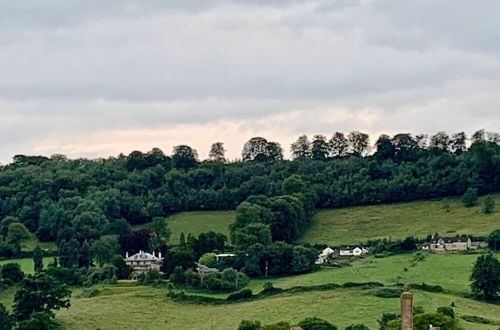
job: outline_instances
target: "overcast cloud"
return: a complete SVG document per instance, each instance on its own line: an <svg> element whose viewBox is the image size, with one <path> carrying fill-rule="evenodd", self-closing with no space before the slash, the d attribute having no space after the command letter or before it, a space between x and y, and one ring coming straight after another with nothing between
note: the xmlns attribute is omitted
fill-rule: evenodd
<svg viewBox="0 0 500 330"><path fill-rule="evenodd" d="M361 0L232 1L184 0L117 1L17 0L0 2L0 162L7 163L16 154L45 154L63 153L73 157L106 157L136 150L146 151L156 146L169 153L174 144L191 144L205 158L212 142L224 141L230 158L238 157L243 143L252 136L259 135L280 142L286 151L298 135L319 133L330 135L335 131L361 130L370 133L373 141L379 133L433 133L439 130L472 132L480 128L499 131L500 123L500 1L440 0L417 1Z"/></svg>

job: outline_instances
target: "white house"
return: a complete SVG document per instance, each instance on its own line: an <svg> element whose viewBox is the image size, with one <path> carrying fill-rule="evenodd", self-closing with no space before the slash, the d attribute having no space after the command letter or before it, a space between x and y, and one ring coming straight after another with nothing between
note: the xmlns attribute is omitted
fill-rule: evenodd
<svg viewBox="0 0 500 330"><path fill-rule="evenodd" d="M137 275L146 273L150 271L155 270L160 271L160 269L162 262L161 252L158 253L158 256L155 255L155 252L147 253L141 250L137 253L129 257L128 253L127 251L126 256L124 259L125 263L133 269L132 278L137 277Z"/></svg>
<svg viewBox="0 0 500 330"><path fill-rule="evenodd" d="M360 256L368 253L368 250L361 246L341 246L340 249L340 256Z"/></svg>
<svg viewBox="0 0 500 330"><path fill-rule="evenodd" d="M318 258L315 263L318 264L324 264L330 256L332 256L336 253L334 252L336 251L329 247L326 247L318 256Z"/></svg>
<svg viewBox="0 0 500 330"><path fill-rule="evenodd" d="M219 261L222 259L229 258L233 258L237 255L230 253L224 253L220 254L217 254L216 256L216 260Z"/></svg>

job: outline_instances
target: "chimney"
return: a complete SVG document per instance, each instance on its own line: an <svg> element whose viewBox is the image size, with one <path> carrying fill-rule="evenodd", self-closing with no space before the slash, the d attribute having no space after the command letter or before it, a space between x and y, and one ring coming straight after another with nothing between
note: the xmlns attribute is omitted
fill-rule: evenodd
<svg viewBox="0 0 500 330"><path fill-rule="evenodd" d="M127 250L126 254L126 258L129 258L129 254Z"/></svg>
<svg viewBox="0 0 500 330"><path fill-rule="evenodd" d="M412 302L413 298L411 293L409 291L409 285L405 284L403 292L401 295L401 330L413 330L413 309Z"/></svg>
<svg viewBox="0 0 500 330"><path fill-rule="evenodd" d="M155 251L153 249L152 254L154 258L155 256Z"/></svg>
<svg viewBox="0 0 500 330"><path fill-rule="evenodd" d="M158 258L161 259L162 258L161 255L161 250L158 254Z"/></svg>

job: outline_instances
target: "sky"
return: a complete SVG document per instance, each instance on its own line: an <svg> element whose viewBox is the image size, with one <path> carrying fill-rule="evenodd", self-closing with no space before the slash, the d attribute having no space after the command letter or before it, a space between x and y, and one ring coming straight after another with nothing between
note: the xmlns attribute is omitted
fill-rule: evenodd
<svg viewBox="0 0 500 330"><path fill-rule="evenodd" d="M280 143L285 151L298 136L359 130L370 134L373 143L380 134L453 132L464 131L470 135L477 129L500 130L500 0L421 0L411 1L389 0L116 0L17 0L0 2L0 163L9 163L15 154L65 154L71 157L107 157L138 150L146 152L157 146L169 155L174 145L187 144L197 149L202 159L206 157L213 142L224 142L229 159L239 158L245 141L254 136L261 136Z"/></svg>

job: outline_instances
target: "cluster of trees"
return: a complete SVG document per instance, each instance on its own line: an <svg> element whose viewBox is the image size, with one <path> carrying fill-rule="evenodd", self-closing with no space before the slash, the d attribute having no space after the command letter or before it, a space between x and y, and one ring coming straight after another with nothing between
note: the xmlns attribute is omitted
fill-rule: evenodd
<svg viewBox="0 0 500 330"><path fill-rule="evenodd" d="M44 272L40 271L34 275L28 275L19 282L19 289L15 292L12 314L0 303L0 328L7 330L16 329L20 330L43 329L58 329L62 327L54 320L55 315L53 310L70 307L70 303L69 299L71 292L66 285L58 281Z"/></svg>
<svg viewBox="0 0 500 330"><path fill-rule="evenodd" d="M425 313L424 309L419 306L415 306L413 312L413 324L415 329L429 329L431 325L440 329L455 330L459 330L463 329L459 324L455 317L455 313L452 307L446 306L437 308L436 312ZM380 330L397 330L401 329L401 321L400 316L392 313L384 313L378 321Z"/></svg>
<svg viewBox="0 0 500 330"><path fill-rule="evenodd" d="M115 158L91 160L83 159L70 160L60 155L46 157L17 155L11 164L0 167L0 248L5 250L8 223L22 223L43 242L76 237L80 242L93 240L107 234L120 235L129 230L128 225L151 222L155 218L186 210L233 209L252 195L263 195L269 197L290 195L285 189L283 182L292 175L299 175L305 184L318 198L314 201L315 207L336 207L441 197L463 194L469 187L476 188L479 195L498 190L500 183L500 150L498 134L475 133L471 145L465 144L464 135L460 134L449 137L443 132L434 135L428 142L421 136L398 134L392 137L383 136L378 139L373 153L368 153L368 136L356 131L345 136L338 132L330 139L316 136L310 143L304 135L292 146L293 161L283 160L279 144L260 138L253 138L245 144L241 162L226 163L223 144L217 142L212 148L209 160L200 162L194 149L184 145L175 147L172 156L166 156L158 147L146 153L136 151L127 156L121 155Z"/></svg>
<svg viewBox="0 0 500 330"><path fill-rule="evenodd" d="M237 330L288 330L292 328L292 325L288 322L283 321L272 324L262 325L260 321L242 320ZM334 325L327 321L316 317L311 317L303 319L296 325L305 330L337 330L338 328ZM362 325L354 325L346 328L346 330L367 330L368 328Z"/></svg>

